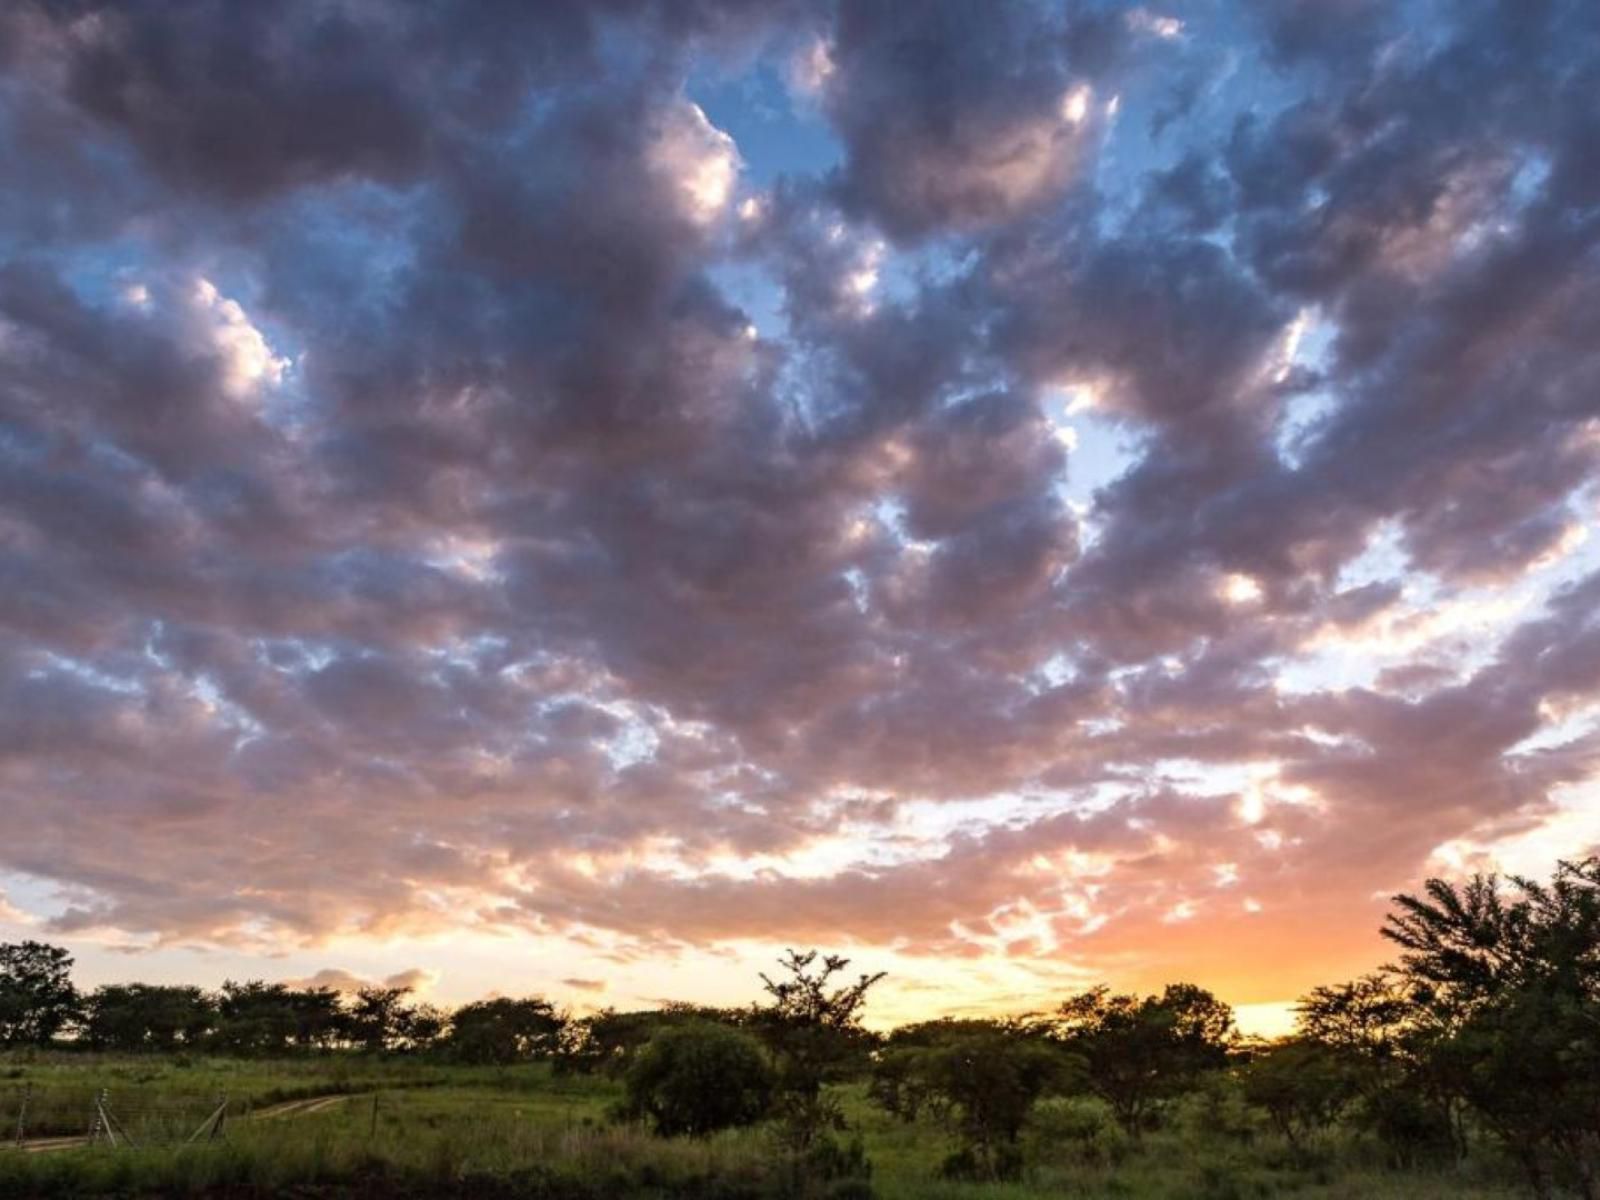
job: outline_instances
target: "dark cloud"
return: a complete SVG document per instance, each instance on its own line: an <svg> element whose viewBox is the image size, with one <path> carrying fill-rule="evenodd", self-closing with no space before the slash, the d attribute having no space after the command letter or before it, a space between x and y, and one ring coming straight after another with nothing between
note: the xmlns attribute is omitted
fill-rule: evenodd
<svg viewBox="0 0 1600 1200"><path fill-rule="evenodd" d="M1582 3L1440 8L1425 37L1376 4L1248 5L1180 21L1153 8L935 5L328 5L21 3L0 16L0 151L30 166L0 191L0 865L26 877L48 931L142 945L225 944L255 949L473 928L557 934L625 958L733 939L855 941L956 958L1036 955L1121 973L1272 974L1279 995L1371 958L1369 898L1456 854L1540 834L1599 762L1585 719L1600 683L1591 529L1600 451L1596 148L1600 38ZM817 87L786 116L838 141L838 165L772 176L699 105L704 81L800 59Z"/></svg>
<svg viewBox="0 0 1600 1200"><path fill-rule="evenodd" d="M1009 5L982 11L961 3L941 3L910 9L894 6L844 5L827 51L829 68L820 80L826 109L838 129L849 156L838 184L847 206L875 220L897 237L914 237L942 229L989 226L1055 201L1071 178L1091 124L1087 109L1072 120L1062 108L1070 102L1064 33L1044 6Z"/></svg>

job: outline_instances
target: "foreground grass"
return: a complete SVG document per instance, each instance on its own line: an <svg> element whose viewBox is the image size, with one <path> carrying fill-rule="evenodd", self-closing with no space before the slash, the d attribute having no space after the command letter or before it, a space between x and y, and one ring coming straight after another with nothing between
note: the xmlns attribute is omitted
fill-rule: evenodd
<svg viewBox="0 0 1600 1200"><path fill-rule="evenodd" d="M241 1114L289 1099L338 1093L346 1099L320 1111L274 1119L236 1118L222 1143L175 1149L79 1149L43 1155L0 1150L0 1197L92 1196L515 1197L536 1200L626 1200L631 1197L755 1200L782 1192L774 1142L764 1129L738 1131L702 1141L658 1139L606 1119L619 1090L607 1079L558 1077L546 1067L458 1068L343 1057L272 1062L95 1058L70 1054L0 1062L0 1091L26 1079L40 1089L103 1086L164 1095L228 1093ZM1055 1101L1043 1107L1029 1137L1027 1179L1002 1186L940 1180L939 1165L954 1146L947 1131L935 1122L901 1123L876 1110L856 1087L845 1091L848 1112L873 1164L873 1189L882 1200L1028 1200L1065 1197L1126 1197L1132 1200L1242 1200L1247 1197L1297 1196L1312 1200L1509 1200L1520 1195L1510 1169L1486 1156L1468 1171L1390 1171L1374 1147L1349 1135L1332 1141L1297 1163L1282 1144L1239 1111L1220 1118L1197 1104L1134 1147L1087 1101Z"/></svg>

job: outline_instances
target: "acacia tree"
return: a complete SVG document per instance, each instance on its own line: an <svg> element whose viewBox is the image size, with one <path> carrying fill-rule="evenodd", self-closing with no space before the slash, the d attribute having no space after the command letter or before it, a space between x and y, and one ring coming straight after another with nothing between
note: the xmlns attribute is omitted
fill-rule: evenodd
<svg viewBox="0 0 1600 1200"><path fill-rule="evenodd" d="M931 1022L915 1028L911 1036L885 1050L876 1065L870 1094L888 1110L909 1121L926 1104L950 1122L961 1140L961 1149L944 1162L942 1173L949 1177L998 1181L1020 1178L1023 1163L1018 1140L1038 1100L1072 1075L1073 1060L1054 1043L1012 1023L977 1021Z"/></svg>
<svg viewBox="0 0 1600 1200"><path fill-rule="evenodd" d="M1274 1128L1284 1137L1296 1158L1302 1155L1308 1137L1335 1124L1355 1097L1355 1083L1349 1068L1325 1045L1301 1039L1290 1039L1270 1046L1251 1060L1243 1073L1243 1094L1246 1102L1263 1110Z"/></svg>
<svg viewBox="0 0 1600 1200"><path fill-rule="evenodd" d="M79 996L69 976L73 958L64 948L29 940L18 943L0 943L0 1045L43 1045L50 1041L73 1021L77 1015Z"/></svg>
<svg viewBox="0 0 1600 1200"><path fill-rule="evenodd" d="M864 1064L871 1039L860 1022L868 991L886 974L862 974L851 984L834 984L834 979L848 968L849 960L829 954L817 969L818 952L799 953L790 949L779 962L788 975L775 980L764 973L760 976L771 1002L756 1009L752 1024L773 1053L776 1068L775 1103L787 1144L797 1153L806 1153L828 1132L847 1127L839 1101L825 1091L825 1085L842 1077L853 1064Z"/></svg>
<svg viewBox="0 0 1600 1200"><path fill-rule="evenodd" d="M1515 989L1493 1003L1476 1009L1436 1050L1437 1069L1449 1078L1480 1121L1517 1161L1535 1194L1548 1197L1557 1184L1571 1187L1588 1200L1600 1195L1600 1006L1542 988Z"/></svg>
<svg viewBox="0 0 1600 1200"><path fill-rule="evenodd" d="M1600 1195L1600 857L1560 863L1548 885L1520 876L1477 875L1463 885L1429 879L1421 896L1399 895L1382 932L1404 952L1395 969L1408 984L1414 1012L1438 1031L1427 1058L1436 1075L1467 1103L1521 1165L1535 1193L1548 1196L1555 1181L1570 1184L1588 1199Z"/></svg>
<svg viewBox="0 0 1600 1200"><path fill-rule="evenodd" d="M1169 984L1158 997L1114 994L1104 985L1066 999L1045 1024L1052 1034L1082 1060L1087 1088L1105 1101L1125 1131L1137 1138L1167 1100L1189 1089L1203 1072L1226 1066L1234 1034L1232 1009L1207 991L1192 984Z"/></svg>
<svg viewBox="0 0 1600 1200"><path fill-rule="evenodd" d="M875 1055L867 1091L869 1098L887 1112L903 1121L913 1122L926 1108L943 1117L947 1099L931 1087L924 1068L926 1052L966 1037L985 1034L999 1027L995 1022L983 1019L941 1018L897 1027L889 1033Z"/></svg>
<svg viewBox="0 0 1600 1200"><path fill-rule="evenodd" d="M1600 994L1600 856L1577 862L1560 862L1549 885L1520 876L1477 875L1461 886L1436 878L1426 882L1423 897L1399 894L1381 932L1403 950L1397 969L1411 982L1426 990L1426 1002L1459 1015L1495 1002L1513 990L1540 989L1552 994L1594 997Z"/></svg>
<svg viewBox="0 0 1600 1200"><path fill-rule="evenodd" d="M451 1016L448 1010L428 1003L418 1003L404 1008L399 1021L399 1039L402 1048L413 1053L427 1052L442 1043L450 1026Z"/></svg>
<svg viewBox="0 0 1600 1200"><path fill-rule="evenodd" d="M742 1029L750 1023L750 1011L743 1009L726 1009L683 1002L668 1002L658 1009L622 1011L607 1007L585 1018L569 1020L559 1036L555 1060L556 1070L563 1072L602 1072L614 1076L625 1074L638 1053L658 1033L666 1029L694 1023L707 1023Z"/></svg>
<svg viewBox="0 0 1600 1200"><path fill-rule="evenodd" d="M1440 1069L1435 1051L1445 1030L1436 1013L1420 1002L1416 989L1392 973L1376 972L1347 983L1318 987L1299 1002L1298 1027L1301 1039L1330 1053L1346 1072L1357 1099L1356 1117L1386 1145L1398 1166L1411 1165L1421 1158L1465 1154L1466 1144L1459 1093Z"/></svg>

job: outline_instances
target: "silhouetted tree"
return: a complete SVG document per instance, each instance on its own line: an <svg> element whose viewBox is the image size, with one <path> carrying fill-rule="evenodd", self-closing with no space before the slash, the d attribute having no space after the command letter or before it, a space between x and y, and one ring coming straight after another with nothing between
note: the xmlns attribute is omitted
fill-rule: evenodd
<svg viewBox="0 0 1600 1200"><path fill-rule="evenodd" d="M1334 1126L1353 1100L1357 1091L1350 1069L1328 1046L1307 1040L1288 1040L1268 1047L1250 1061L1243 1074L1243 1092L1246 1102L1263 1110L1276 1131L1286 1139L1296 1156L1302 1154L1307 1137Z"/></svg>
<svg viewBox="0 0 1600 1200"><path fill-rule="evenodd" d="M698 1022L742 1028L750 1024L749 1010L720 1008L681 1002L669 1002L656 1009L624 1011L606 1008L585 1018L570 1020L562 1032L555 1060L556 1070L586 1073L601 1072L615 1076L624 1074L639 1051L661 1030Z"/></svg>
<svg viewBox="0 0 1600 1200"><path fill-rule="evenodd" d="M1498 1000L1513 990L1539 989L1553 995L1594 997L1600 994L1600 857L1578 862L1560 862L1549 885L1523 877L1476 876L1462 886L1437 878L1426 882L1423 897L1399 895L1381 933L1403 949L1398 969L1428 1004L1458 1014Z"/></svg>
<svg viewBox="0 0 1600 1200"><path fill-rule="evenodd" d="M341 1041L346 1034L346 1015L341 994L336 990L327 986L287 991L286 1002L292 1014L294 1045L302 1049L327 1049Z"/></svg>
<svg viewBox="0 0 1600 1200"><path fill-rule="evenodd" d="M1047 1022L1054 1036L1082 1060L1087 1087L1106 1102L1122 1127L1137 1138L1165 1101L1189 1089L1202 1072L1226 1067L1234 1034L1232 1010L1203 988L1184 983L1168 985L1161 995L1143 997L1112 993L1104 985L1067 999Z"/></svg>
<svg viewBox="0 0 1600 1200"><path fill-rule="evenodd" d="M846 1126L839 1101L824 1092L825 1085L842 1077L853 1066L864 1066L871 1039L860 1023L867 993L886 973L861 974L854 983L836 985L832 980L849 966L849 959L826 955L817 969L818 952L798 953L791 948L779 962L788 976L775 980L764 973L760 975L771 1002L755 1010L754 1027L772 1051L777 1069L776 1106L792 1149L803 1153L828 1130L843 1130Z"/></svg>
<svg viewBox="0 0 1600 1200"><path fill-rule="evenodd" d="M505 1064L550 1056L556 1051L568 1019L549 1001L539 998L517 999L497 998L465 1005L455 1011L445 1044L454 1056L465 1062Z"/></svg>
<svg viewBox="0 0 1600 1200"><path fill-rule="evenodd" d="M45 1045L69 1026L78 1014L79 996L69 976L73 959L64 948L29 940L18 943L0 943L0 1045Z"/></svg>
<svg viewBox="0 0 1600 1200"><path fill-rule="evenodd" d="M291 1044L296 1034L296 1018L289 989L285 984L260 981L237 982L229 980L224 982L217 998L217 1025L212 1039L216 1048L227 1053L255 1056L283 1053Z"/></svg>
<svg viewBox="0 0 1600 1200"><path fill-rule="evenodd" d="M1476 876L1464 884L1429 879L1421 896L1399 895L1382 932L1404 951L1395 969L1406 982L1413 1020L1434 1034L1425 1048L1425 1063L1442 1091L1461 1098L1521 1165L1535 1194L1548 1195L1555 1184L1569 1184L1588 1199L1600 1194L1600 858L1561 863L1548 885L1523 877Z"/></svg>
<svg viewBox="0 0 1600 1200"><path fill-rule="evenodd" d="M626 1075L627 1114L648 1119L658 1134L703 1136L725 1129L753 1124L768 1115L775 1078L758 1042L745 1032L723 1025L694 1022L660 1029L635 1058Z"/></svg>
<svg viewBox="0 0 1600 1200"><path fill-rule="evenodd" d="M1444 1032L1434 1012L1421 1003L1404 980L1380 971L1343 984L1318 987L1299 1002L1298 1027L1301 1038L1334 1054L1357 1095L1355 1118L1388 1148L1396 1165L1409 1166L1422 1159L1462 1155L1465 1143L1458 1095L1437 1068L1434 1050Z"/></svg>
<svg viewBox="0 0 1600 1200"><path fill-rule="evenodd" d="M215 1001L196 986L132 984L105 985L96 989L83 1004L82 1039L93 1048L123 1051L166 1051L202 1043L211 1033L218 1019Z"/></svg>
<svg viewBox="0 0 1600 1200"><path fill-rule="evenodd" d="M399 1016L398 1033L399 1040L404 1049L413 1052L426 1052L442 1044L451 1026L451 1013L427 1002L404 1007Z"/></svg>
<svg viewBox="0 0 1600 1200"><path fill-rule="evenodd" d="M409 987L366 986L359 989L348 1006L347 1027L351 1040L365 1052L378 1053L400 1046L405 1037L408 1008L406 1001L411 992Z"/></svg>

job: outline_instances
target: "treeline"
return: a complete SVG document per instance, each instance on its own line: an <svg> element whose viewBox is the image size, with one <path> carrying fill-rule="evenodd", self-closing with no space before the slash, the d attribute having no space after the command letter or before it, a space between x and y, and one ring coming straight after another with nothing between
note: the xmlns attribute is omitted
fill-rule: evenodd
<svg viewBox="0 0 1600 1200"><path fill-rule="evenodd" d="M215 992L188 985L112 984L81 993L70 980L72 957L59 947L28 941L0 946L0 1046L54 1045L130 1053L191 1051L243 1056L275 1056L299 1052L433 1053L470 1063L514 1063L552 1054L571 1023L568 1016L547 1000L498 998L471 1003L449 1011L413 999L409 988L370 986L349 994L329 987L296 988L282 983L227 981Z"/></svg>
<svg viewBox="0 0 1600 1200"><path fill-rule="evenodd" d="M124 1050L212 1049L243 1054L352 1050L440 1055L466 1062L509 1063L547 1059L560 1071L607 1072L625 1081L624 1116L649 1122L661 1135L702 1135L733 1126L769 1121L797 1163L836 1180L865 1176L861 1145L834 1137L848 1129L834 1084L856 1080L879 1106L901 1120L938 1120L957 1142L942 1171L953 1179L1014 1180L1026 1168L1023 1133L1041 1119L1041 1100L1093 1096L1103 1117L1068 1120L1052 1108L1053 1136L1082 1142L1086 1154L1128 1154L1180 1109L1203 1120L1210 1135L1246 1140L1265 1122L1294 1159L1311 1161L1334 1134L1353 1132L1381 1145L1394 1168L1456 1164L1483 1153L1507 1155L1538 1196L1564 1189L1600 1200L1600 858L1559 865L1551 881L1479 876L1462 885L1432 879L1420 895L1398 896L1381 932L1400 952L1396 962L1375 975L1315 989L1301 1001L1294 1036L1265 1043L1240 1037L1230 1008L1200 986L1179 983L1144 997L1097 988L1065 998L1052 1011L1003 1020L939 1020L871 1034L859 1019L878 974L845 981L846 960L790 952L777 979L763 975L764 1000L738 1010L682 1006L572 1018L541 998L489 1000L446 1013L412 1001L402 988L368 988L354 995L260 983L226 984L217 994L184 987L107 986L81 997L72 986L66 952L34 942L0 947L0 1039L14 1046L65 1038L90 1047Z"/></svg>

